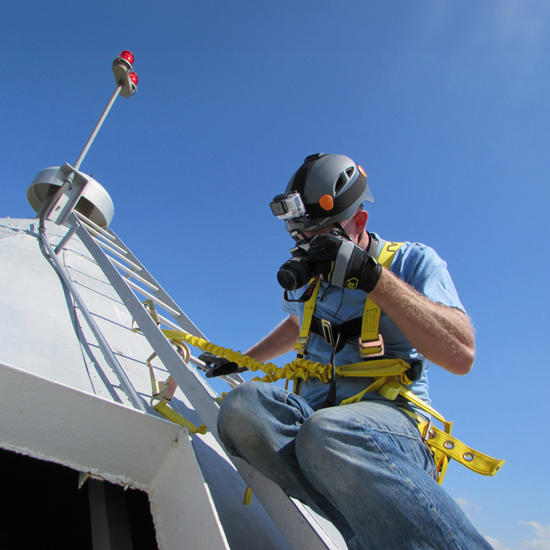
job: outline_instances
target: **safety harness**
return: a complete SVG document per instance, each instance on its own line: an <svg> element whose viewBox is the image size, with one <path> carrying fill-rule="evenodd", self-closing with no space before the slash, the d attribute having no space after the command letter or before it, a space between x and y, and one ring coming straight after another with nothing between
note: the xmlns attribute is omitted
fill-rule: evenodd
<svg viewBox="0 0 550 550"><path fill-rule="evenodd" d="M265 373L264 378L253 378L268 383L284 379L295 382L315 377L326 383L331 383L335 395L335 380L339 377L366 377L375 379L368 387L358 394L342 401L339 406L359 402L367 392L378 392L389 401L395 401L400 395L408 402L424 412L426 416L401 408L417 425L423 440L433 454L437 472L437 482L441 484L445 475L449 460L453 459L479 474L494 476L506 461L493 458L467 446L451 435L452 422L448 421L432 407L406 388L421 376L420 362L410 364L400 359L384 359L384 341L379 331L380 309L370 298L366 300L362 318L352 320L337 326L324 319L317 319L314 315L316 302L321 280L313 278L308 288L302 323L295 347L298 358L280 368L273 363L265 364L227 348L223 348L196 336L180 331L161 329L166 338L173 344L184 360L188 362L189 354L182 342L227 359L254 372L259 370ZM204 433L204 425L198 428L167 406L176 389L175 383L171 378L157 385L151 364L154 354L146 361L150 370L153 393L151 403L155 409L169 419L187 427L193 432ZM321 335L334 350L330 365L303 359L312 332ZM348 338L357 335L360 326L359 353L363 360L357 363L335 366L334 356L337 349ZM384 267L389 269L395 254L403 243L380 241L377 247L378 252L370 251ZM143 303L160 326L153 304L150 300ZM443 431L432 425L432 418L443 424ZM139 331L135 324L133 329Z"/></svg>
<svg viewBox="0 0 550 550"><path fill-rule="evenodd" d="M309 282L316 285L314 290L305 302L302 322L298 339L294 348L300 358L305 354L311 333L321 335L328 345L333 347L331 386L324 406L333 406L336 393L336 378L340 376L366 377L375 378L374 382L358 394L342 401L340 405L359 402L367 392L377 392L390 401L394 401L400 395L427 415L427 417L402 408L415 421L425 442L433 454L436 465L438 483L442 482L450 459L452 458L474 471L484 475L494 475L504 463L504 460L495 459L468 447L458 440L451 436L452 422L449 422L432 407L418 397L407 388L412 382L419 379L421 374L421 362L418 360L411 365L400 359L383 359L385 353L383 337L379 332L380 308L367 296L362 318L356 318L338 325L333 325L327 319L320 319L314 315L317 297L322 279L318 279ZM343 348L346 339L359 335L359 352L362 362L335 367L334 355ZM369 251L382 266L389 269L395 254L403 243L379 240L376 251ZM444 430L437 429L432 424L430 417L435 418L443 424Z"/></svg>

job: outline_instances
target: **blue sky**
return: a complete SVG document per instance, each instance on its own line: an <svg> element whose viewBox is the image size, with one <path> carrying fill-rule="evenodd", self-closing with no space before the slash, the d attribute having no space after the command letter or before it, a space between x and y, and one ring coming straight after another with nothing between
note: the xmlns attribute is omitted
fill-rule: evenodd
<svg viewBox="0 0 550 550"><path fill-rule="evenodd" d="M207 336L217 344L244 351L283 318L275 272L289 256L290 239L267 205L282 190L305 156L319 151L348 154L364 167L376 202L370 206L369 228L387 239L423 242L434 247L445 260L477 331L477 361L471 374L461 378L434 369L430 376L433 404L455 424L454 434L477 449L508 461L496 478L484 478L452 463L444 485L497 550L550 549L550 479L547 472L549 410L547 394L548 284L548 191L550 4L528 0L487 0L235 1L82 2L22 0L5 5L0 23L0 190L0 217L32 217L24 192L38 171L48 166L74 163L115 87L110 64L122 49L133 50L139 82L136 96L118 100L81 167L109 190L116 208L112 227Z"/></svg>

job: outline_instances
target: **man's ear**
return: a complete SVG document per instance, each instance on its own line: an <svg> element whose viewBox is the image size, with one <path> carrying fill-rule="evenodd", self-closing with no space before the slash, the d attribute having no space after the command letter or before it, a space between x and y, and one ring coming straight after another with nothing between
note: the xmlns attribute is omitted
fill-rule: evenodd
<svg viewBox="0 0 550 550"><path fill-rule="evenodd" d="M355 214L354 219L354 228L357 235L361 234L364 230L366 226L368 218L368 212L365 210L360 210Z"/></svg>

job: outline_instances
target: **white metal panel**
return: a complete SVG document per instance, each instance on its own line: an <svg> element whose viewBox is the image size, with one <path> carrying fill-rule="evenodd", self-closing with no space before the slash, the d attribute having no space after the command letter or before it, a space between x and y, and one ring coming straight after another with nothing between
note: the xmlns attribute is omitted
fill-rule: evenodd
<svg viewBox="0 0 550 550"><path fill-rule="evenodd" d="M195 498L197 494L196 480L199 476L202 480L201 472L196 462L188 459L189 447L187 438L182 436L175 442L151 485L150 496L158 539L162 548L201 549L220 548L222 540L224 547L229 548L224 532L216 516L210 513L205 513L205 508L200 500L196 503ZM210 508L215 509L212 500Z"/></svg>
<svg viewBox="0 0 550 550"><path fill-rule="evenodd" d="M83 364L82 351L75 333L75 329L71 316L71 300L64 292L58 277L40 251L36 236L32 232L37 223L27 220L8 220L0 228L0 321L1 344L0 349L0 360L46 377L86 391L91 391L91 383ZM51 361L44 358L56 358Z"/></svg>
<svg viewBox="0 0 550 550"><path fill-rule="evenodd" d="M0 220L0 360L26 372L90 394L102 397L103 422L87 427L86 431L93 434L98 446L80 446L80 456L74 457L72 442L64 442L62 433L72 433L74 419L68 412L59 423L68 430L56 432L57 424L49 425L27 437L28 446L17 447L27 454L78 466L91 461L100 465L96 473L120 483L138 486L152 474L140 471L147 467L159 471L155 458L158 448L151 452L148 428L143 430L143 447L137 445L119 465L103 463L110 455L102 450L112 444L112 430L102 434L103 426L108 425L109 408L105 404L109 401L131 406L78 309L64 291L59 277L42 254L36 232L36 220ZM310 527L318 522L305 517L279 488L242 461L237 461L243 480L213 437L209 435L194 437L194 446L204 475L209 485L227 537L233 549L245 550L259 548L285 550L291 548L314 549L343 547L317 527L317 533ZM147 403L151 391L148 371L145 362L153 350L145 337L131 331L132 316L78 237L74 237L60 253L61 260L125 373L138 393ZM215 434L217 406L212 400L214 393L204 380L193 371L183 367L180 381L188 395L179 390L171 404L182 415L198 425L202 421L193 407L200 407L200 414ZM47 222L48 236L55 246L67 229ZM252 505L244 507L241 502L247 482L263 504L254 497ZM22 353L21 343L27 333L33 338L33 355ZM155 359L157 378L164 380L168 374L160 359ZM35 398L24 385L19 394L22 403ZM45 412L58 393L54 390L42 403ZM122 429L118 435L114 437L131 446L128 433ZM10 449L14 442L0 434L0 445ZM191 504L184 494L171 496L169 492L161 498L168 500L181 498ZM53 438L57 444L44 450L44 441ZM159 344L174 353L163 336ZM167 458L168 452L163 450L159 456ZM150 459L147 466L139 456ZM286 540L274 523L281 527Z"/></svg>
<svg viewBox="0 0 550 550"><path fill-rule="evenodd" d="M158 536L163 550L195 549L203 546L184 543L196 540L198 521L200 517L200 537L208 543L204 548L228 549L210 494L200 471L187 431L174 424L16 369L0 363L0 387L2 391L0 402L0 444L3 448L65 465L115 483L142 489L149 493Z"/></svg>

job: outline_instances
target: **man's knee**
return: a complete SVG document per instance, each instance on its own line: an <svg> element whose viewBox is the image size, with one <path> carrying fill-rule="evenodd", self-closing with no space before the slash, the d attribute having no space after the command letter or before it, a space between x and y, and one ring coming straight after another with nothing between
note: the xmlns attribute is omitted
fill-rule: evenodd
<svg viewBox="0 0 550 550"><path fill-rule="evenodd" d="M332 409L327 409L318 411L306 420L299 431L296 440L296 452L300 463L305 469L313 468L317 469L322 468L329 463L331 470L334 466L334 457L331 456L334 450L334 445L338 437L338 423L334 416Z"/></svg>
<svg viewBox="0 0 550 550"><path fill-rule="evenodd" d="M248 431L249 424L254 424L256 416L253 411L257 402L257 393L258 389L256 386L257 382L248 382L239 385L230 391L222 400L218 416L218 429L220 437L227 447L226 438L233 439L233 435Z"/></svg>
<svg viewBox="0 0 550 550"><path fill-rule="evenodd" d="M272 415L270 411L270 403L273 399L273 388L268 384L256 381L249 381L234 388L225 396L221 403L218 419L218 430L220 438L229 452L234 455L243 457L244 449L250 450L266 444L264 440L269 436L266 426L270 421Z"/></svg>

